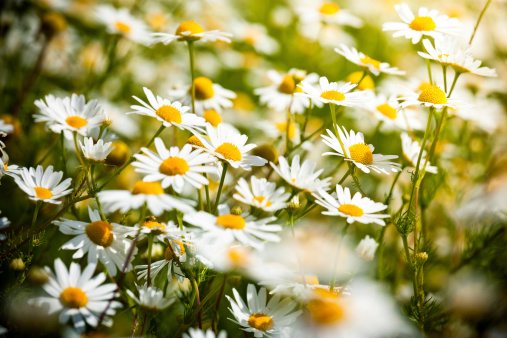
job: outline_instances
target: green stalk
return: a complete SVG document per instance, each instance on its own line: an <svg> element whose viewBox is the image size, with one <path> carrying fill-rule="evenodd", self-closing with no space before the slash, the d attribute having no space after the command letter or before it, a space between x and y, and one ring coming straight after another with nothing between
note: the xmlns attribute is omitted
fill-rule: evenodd
<svg viewBox="0 0 507 338"><path fill-rule="evenodd" d="M211 212L211 202L209 190L209 186L207 185L205 185L206 204L206 205L208 213L209 212ZM207 180L207 174L205 173L203 173L203 175Z"/></svg>
<svg viewBox="0 0 507 338"><path fill-rule="evenodd" d="M81 155L81 151L79 149L77 141L77 132L74 131L73 133L74 147L75 145L76 154L80 163L85 170L86 168L86 166L83 159Z"/></svg>
<svg viewBox="0 0 507 338"><path fill-rule="evenodd" d="M224 162L224 165L220 182L216 198L214 207L213 214L217 215L217 211L220 200L220 197L222 190L226 174L228 167L229 164L226 162Z"/></svg>
<svg viewBox="0 0 507 338"><path fill-rule="evenodd" d="M351 169L350 166L348 170L338 183L340 186L350 174L351 173Z"/></svg>
<svg viewBox="0 0 507 338"><path fill-rule="evenodd" d="M427 66L428 72L429 77L430 85L433 85L432 75L431 68L430 60L428 59L426 59Z"/></svg>
<svg viewBox="0 0 507 338"><path fill-rule="evenodd" d="M483 16L485 12L489 6L491 2L491 0L488 0L486 4L481 12L476 24L472 35L470 39L469 44L471 45L472 42L474 38L479 25Z"/></svg>
<svg viewBox="0 0 507 338"><path fill-rule="evenodd" d="M151 271L152 253L153 239L153 235L150 233L148 237L148 261L147 280L147 284L148 288L150 286L151 278Z"/></svg>
<svg viewBox="0 0 507 338"><path fill-rule="evenodd" d="M443 64L442 63L443 76L444 86L444 90L447 94L447 75L446 77L447 70L447 66Z"/></svg>
<svg viewBox="0 0 507 338"><path fill-rule="evenodd" d="M188 48L189 52L190 65L191 77L191 86L192 106L192 111L195 115L196 114L195 107L195 86L194 81L195 77L194 66L194 48L193 41L187 41Z"/></svg>
<svg viewBox="0 0 507 338"><path fill-rule="evenodd" d="M33 216L31 225L29 231L29 243L28 256L30 256L32 252L33 248L33 243L34 227L37 219L38 213L42 204L42 201L40 200L38 201L37 201L35 209Z"/></svg>

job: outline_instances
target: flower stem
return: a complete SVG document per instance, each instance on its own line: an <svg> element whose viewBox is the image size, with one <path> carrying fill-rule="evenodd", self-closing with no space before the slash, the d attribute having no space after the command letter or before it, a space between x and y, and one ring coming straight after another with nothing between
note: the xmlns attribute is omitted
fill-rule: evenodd
<svg viewBox="0 0 507 338"><path fill-rule="evenodd" d="M220 197L222 190L226 174L228 167L228 163L224 161L224 165L220 182L216 198L214 207L213 214L216 214L217 212L218 206L220 201Z"/></svg>
<svg viewBox="0 0 507 338"><path fill-rule="evenodd" d="M483 16L485 12L489 6L491 2L491 0L488 0L486 4L481 12L476 24L472 35L471 36L469 43L470 46L474 38L479 25Z"/></svg>
<svg viewBox="0 0 507 338"><path fill-rule="evenodd" d="M77 141L77 133L75 130L73 133L74 147L75 145L76 154L80 163L84 169L86 166L80 152Z"/></svg>
<svg viewBox="0 0 507 338"><path fill-rule="evenodd" d="M443 77L444 85L444 90L447 94L447 75L446 77L447 71L447 66L442 64Z"/></svg>
<svg viewBox="0 0 507 338"><path fill-rule="evenodd" d="M196 297L197 307L200 307L200 298L198 286L197 282L194 276L192 276L192 284L196 294ZM199 330L200 329L202 329L202 323L201 314L201 310L199 310L198 315Z"/></svg>
<svg viewBox="0 0 507 338"><path fill-rule="evenodd" d="M195 77L194 66L194 48L193 41L187 41L188 48L189 52L190 67L191 75L191 86L192 106L192 111L195 115L196 114L195 107L195 86L194 81Z"/></svg>
<svg viewBox="0 0 507 338"><path fill-rule="evenodd" d="M209 212L211 212L211 201L209 191L209 186L207 185L205 185L206 204L207 209L205 209ZM205 173L203 173L203 175L207 180L207 174Z"/></svg>
<svg viewBox="0 0 507 338"><path fill-rule="evenodd" d="M148 237L148 260L147 279L147 284L148 288L150 286L151 278L151 271L152 253L153 239L153 235L150 233Z"/></svg>
<svg viewBox="0 0 507 338"><path fill-rule="evenodd" d="M426 59L426 61L428 72L429 77L430 85L433 85L432 75L431 68L430 60L428 59Z"/></svg>
<svg viewBox="0 0 507 338"><path fill-rule="evenodd" d="M338 183L340 186L350 174L351 173L351 169L350 166L348 170Z"/></svg>
<svg viewBox="0 0 507 338"><path fill-rule="evenodd" d="M34 228L35 224L37 219L38 213L42 204L42 201L38 200L40 201L37 201L35 209L33 216L31 225L29 231L29 238L30 242L29 245L28 256L30 256L32 252L33 248L33 244Z"/></svg>

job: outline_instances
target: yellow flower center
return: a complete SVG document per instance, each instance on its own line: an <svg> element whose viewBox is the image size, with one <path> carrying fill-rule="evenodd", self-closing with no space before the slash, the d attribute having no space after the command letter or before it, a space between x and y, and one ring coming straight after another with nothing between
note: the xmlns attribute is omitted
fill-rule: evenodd
<svg viewBox="0 0 507 338"><path fill-rule="evenodd" d="M215 152L220 154L224 156L225 159L233 161L241 161L242 158L241 153L236 145L227 142L220 145L220 146L215 149Z"/></svg>
<svg viewBox="0 0 507 338"><path fill-rule="evenodd" d="M438 55L438 58L442 58L443 56L448 57L449 57L449 54L442 54Z"/></svg>
<svg viewBox="0 0 507 338"><path fill-rule="evenodd" d="M89 239L95 244L103 247L107 247L111 246L114 240L114 236L111 232L113 228L108 222L104 221L95 221L86 226L85 232Z"/></svg>
<svg viewBox="0 0 507 338"><path fill-rule="evenodd" d="M205 147L204 146L197 136L193 135L187 140L187 142L185 143L190 144L196 146L203 147ZM206 137L208 136L203 136Z"/></svg>
<svg viewBox="0 0 507 338"><path fill-rule="evenodd" d="M339 321L343 318L344 314L344 310L339 302L339 296L335 294L328 290L320 289L316 289L313 291L321 297L316 298L309 301L307 307L313 320L317 323L322 325L326 325L335 323Z"/></svg>
<svg viewBox="0 0 507 338"><path fill-rule="evenodd" d="M363 71L357 71L359 72L354 72L349 75L346 79L347 82L350 82L354 84L359 84L357 88L362 91L363 90L368 89L373 90L375 86L372 77L369 75L367 75L363 78ZM363 79L361 80L362 77ZM360 83L358 82L361 81Z"/></svg>
<svg viewBox="0 0 507 338"><path fill-rule="evenodd" d="M273 328L274 324L273 319L269 316L263 313L255 313L250 316L248 320L248 325L251 327L256 329L260 331L267 331Z"/></svg>
<svg viewBox="0 0 507 338"><path fill-rule="evenodd" d="M201 100L207 100L213 97L214 95L213 82L209 79L205 77L198 77L194 79L195 95L196 99Z"/></svg>
<svg viewBox="0 0 507 338"><path fill-rule="evenodd" d="M126 34L130 33L131 29L132 28L128 25L122 22L119 21L115 23L116 28L121 32L125 34Z"/></svg>
<svg viewBox="0 0 507 338"><path fill-rule="evenodd" d="M424 102L436 104L445 104L447 103L447 99L445 94L441 89L436 86L430 85L421 92L418 98L419 101Z"/></svg>
<svg viewBox="0 0 507 338"><path fill-rule="evenodd" d="M202 33L204 32L203 28L198 24L193 21L183 21L177 29L175 35L178 35L183 36L182 32L190 32L191 35Z"/></svg>
<svg viewBox="0 0 507 338"><path fill-rule="evenodd" d="M278 88L278 91L285 94L291 94L293 93L296 86L294 79L292 75L287 74L284 77Z"/></svg>
<svg viewBox="0 0 507 338"><path fill-rule="evenodd" d="M173 254L173 251L175 250L171 250L173 247L172 242L169 243L170 247L168 246L165 251L165 259L168 261L172 260L175 258ZM180 256L181 256L186 253L184 245L182 241L177 241L177 240L173 242L175 242L179 245L180 251ZM176 255L176 252L175 253Z"/></svg>
<svg viewBox="0 0 507 338"><path fill-rule="evenodd" d="M367 144L363 143L359 143L349 147L350 158L356 162L361 163L365 165L371 165L373 162L373 156L371 150Z"/></svg>
<svg viewBox="0 0 507 338"><path fill-rule="evenodd" d="M230 248L227 252L230 263L235 267L242 267L247 266L249 260L244 248L240 248L232 247L234 248Z"/></svg>
<svg viewBox="0 0 507 338"><path fill-rule="evenodd" d="M279 131L285 133L287 132L287 122L280 122L282 123L277 123L276 126ZM291 122L289 126L289 138L294 138L295 134L295 129L296 127L294 122Z"/></svg>
<svg viewBox="0 0 507 338"><path fill-rule="evenodd" d="M176 157L170 157L166 159L160 164L159 171L163 174L169 176L183 175L189 170L189 166L186 160L182 158Z"/></svg>
<svg viewBox="0 0 507 338"><path fill-rule="evenodd" d="M143 223L143 227L150 228L148 229L160 228L161 230L165 230L166 228L164 224L154 221L146 221Z"/></svg>
<svg viewBox="0 0 507 338"><path fill-rule="evenodd" d="M203 116L207 123L208 121L213 127L217 127L221 122L222 124L222 119L220 115L216 110L213 109L209 110L205 110Z"/></svg>
<svg viewBox="0 0 507 338"><path fill-rule="evenodd" d="M380 66L381 62L377 60L373 59L368 56L364 56L366 57L360 59L361 62L365 64L371 64L374 68L379 69L380 69Z"/></svg>
<svg viewBox="0 0 507 338"><path fill-rule="evenodd" d="M218 225L226 229L235 229L240 230L244 228L245 228L246 224L245 219L238 215L229 214L225 215L222 215L218 216L216 221L217 225Z"/></svg>
<svg viewBox="0 0 507 338"><path fill-rule="evenodd" d="M339 206L338 211L339 211L344 214L354 217L360 217L364 214L363 210L355 205L351 204L343 204Z"/></svg>
<svg viewBox="0 0 507 338"><path fill-rule="evenodd" d="M258 197L253 197L252 202L256 201L262 204L264 202L265 198L265 197L260 196ZM268 199L265 206L268 207L272 205L270 201Z"/></svg>
<svg viewBox="0 0 507 338"><path fill-rule="evenodd" d="M88 124L87 120L81 117L77 116L71 116L67 118L66 119L66 123L73 128L78 129L79 129L87 125Z"/></svg>
<svg viewBox="0 0 507 338"><path fill-rule="evenodd" d="M385 103L376 107L376 108L380 113L389 118L394 120L397 116L397 112L395 108L392 108L389 104Z"/></svg>
<svg viewBox="0 0 507 338"><path fill-rule="evenodd" d="M308 285L318 285L319 283L318 277L314 275L305 275L304 278L304 283ZM302 284L303 284L303 279L301 275L297 275L299 276L296 276L296 282Z"/></svg>
<svg viewBox="0 0 507 338"><path fill-rule="evenodd" d="M135 195L139 194L152 195L160 195L164 193L164 191L159 182L149 182L137 181L134 185L132 189L132 194Z"/></svg>
<svg viewBox="0 0 507 338"><path fill-rule="evenodd" d="M326 91L321 94L320 96L326 100L341 101L345 100L345 95L342 93L335 90L329 90L331 91Z"/></svg>
<svg viewBox="0 0 507 338"><path fill-rule="evenodd" d="M49 199L53 196L52 192L48 189L41 187L36 187L34 188L37 198L44 199Z"/></svg>
<svg viewBox="0 0 507 338"><path fill-rule="evenodd" d="M156 110L156 115L163 119L165 121L171 123L181 124L182 120L181 114L179 110L171 106L165 105L162 106Z"/></svg>
<svg viewBox="0 0 507 338"><path fill-rule="evenodd" d="M75 287L69 287L64 289L60 295L60 300L63 306L70 308L77 309L87 306L88 300L86 293L79 288Z"/></svg>
<svg viewBox="0 0 507 338"><path fill-rule="evenodd" d="M431 31L435 30L436 26L436 25L434 21L431 17L422 16L416 16L413 21L409 24L409 28L418 31Z"/></svg>
<svg viewBox="0 0 507 338"><path fill-rule="evenodd" d="M320 7L319 11L321 14L330 15L336 14L340 9L338 5L335 4L330 2L326 2Z"/></svg>

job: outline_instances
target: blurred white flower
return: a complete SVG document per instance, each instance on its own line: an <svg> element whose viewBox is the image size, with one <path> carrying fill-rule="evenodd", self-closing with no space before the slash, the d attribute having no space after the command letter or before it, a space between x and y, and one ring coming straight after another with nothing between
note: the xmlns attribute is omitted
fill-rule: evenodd
<svg viewBox="0 0 507 338"><path fill-rule="evenodd" d="M112 142L105 143L102 139L99 140L94 144L92 137L85 137L83 141L84 141L84 146L79 140L79 144L82 150L84 157L93 162L103 162L109 154L115 147L111 147Z"/></svg>
<svg viewBox="0 0 507 338"><path fill-rule="evenodd" d="M372 261L374 258L375 252L377 248L379 245L375 240L367 235L367 236L360 241L355 250L358 255L364 260L368 261Z"/></svg>
<svg viewBox="0 0 507 338"><path fill-rule="evenodd" d="M335 52L343 56L348 60L353 63L369 71L373 74L378 76L380 73L384 73L394 75L405 75L405 71L401 71L396 67L390 67L389 63L379 61L372 58L362 53L357 51L354 47L349 48L349 47L341 43L340 48L335 48Z"/></svg>
<svg viewBox="0 0 507 338"><path fill-rule="evenodd" d="M138 43L145 44L149 43L149 30L145 23L142 21L133 17L129 12L127 8L123 8L117 9L109 5L101 5L96 8L96 16L99 21L106 26L109 33L122 35L131 40Z"/></svg>
<svg viewBox="0 0 507 338"><path fill-rule="evenodd" d="M229 43L231 42L232 34L227 32L221 32L218 30L205 31L200 25L193 21L185 21L180 24L176 30L175 34L165 33L153 33L152 36L154 37L152 42L153 44L161 42L166 45L174 41L187 41L192 42L196 41L207 42L214 42L218 40Z"/></svg>
<svg viewBox="0 0 507 338"><path fill-rule="evenodd" d="M324 171L324 169L320 169L314 172L316 166L316 162L309 160L305 160L301 166L300 163L300 155L295 155L290 166L285 157L280 156L278 160L279 167L272 162L270 163L273 168L288 184L297 189L310 192L315 192L318 188L325 190L329 188L331 177L326 178L322 180L317 177Z"/></svg>
<svg viewBox="0 0 507 338"><path fill-rule="evenodd" d="M151 312L157 312L165 310L169 306L174 303L175 299L173 298L168 298L164 297L164 292L158 288L145 284L144 286L140 287L136 285L139 296L138 298L131 290L126 290L127 293L143 310Z"/></svg>

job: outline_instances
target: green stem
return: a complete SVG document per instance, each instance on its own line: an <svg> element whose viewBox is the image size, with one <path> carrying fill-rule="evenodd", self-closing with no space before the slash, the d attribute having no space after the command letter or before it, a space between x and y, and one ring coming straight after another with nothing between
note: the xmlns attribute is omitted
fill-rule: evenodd
<svg viewBox="0 0 507 338"><path fill-rule="evenodd" d="M30 244L29 242L28 256L30 256L32 252L33 248L33 244L34 228L35 224L37 219L38 213L42 204L42 200L41 202L40 200L36 202L36 205L32 220L32 222L29 231L29 238Z"/></svg>
<svg viewBox="0 0 507 338"><path fill-rule="evenodd" d="M340 186L350 174L351 173L351 169L350 166L348 170L338 183Z"/></svg>
<svg viewBox="0 0 507 338"><path fill-rule="evenodd" d="M410 254L409 248L406 235L401 234L401 237L403 242L406 258L412 272L414 278L413 281L414 297L418 296L417 295L417 282L415 276L415 271Z"/></svg>
<svg viewBox="0 0 507 338"><path fill-rule="evenodd" d="M194 48L193 41L187 41L188 48L189 52L190 65L191 77L191 86L192 106L192 111L195 115L196 114L195 107L195 86L194 81L195 77L194 66Z"/></svg>
<svg viewBox="0 0 507 338"><path fill-rule="evenodd" d="M447 70L447 66L442 64L443 76L444 86L444 90L447 94L447 75L446 77Z"/></svg>
<svg viewBox="0 0 507 338"><path fill-rule="evenodd" d="M349 167L351 170L351 175L354 181L356 187L362 195L363 197L367 197L367 194L363 191L359 181L354 172L353 164L349 163Z"/></svg>
<svg viewBox="0 0 507 338"><path fill-rule="evenodd" d="M148 260L147 279L147 284L148 288L150 286L151 278L151 271L152 253L153 239L153 235L151 234L149 234L148 239Z"/></svg>
<svg viewBox="0 0 507 338"><path fill-rule="evenodd" d="M387 205L388 205L392 196L394 190L395 184L396 186L397 181L399 178L404 169L404 167L401 168L401 169L396 175L391 186L389 193L385 200L384 204Z"/></svg>
<svg viewBox="0 0 507 338"><path fill-rule="evenodd" d="M209 212L211 212L211 202L209 190L209 186L207 185L205 185L206 204L206 205L208 213ZM205 173L203 173L203 175L207 180L207 174Z"/></svg>
<svg viewBox="0 0 507 338"><path fill-rule="evenodd" d="M485 12L489 6L491 2L491 0L488 0L486 4L481 12L476 24L472 35L469 42L469 44L470 46L474 38L479 25L483 16Z"/></svg>
<svg viewBox="0 0 507 338"><path fill-rule="evenodd" d="M198 202L199 210L203 210L204 206L203 208L203 202L202 198L201 189L197 188L195 189L197 190Z"/></svg>
<svg viewBox="0 0 507 338"><path fill-rule="evenodd" d="M194 276L192 276L192 284L196 294L196 303L198 308L200 307L201 301L200 303L200 298L198 286L197 282ZM198 315L199 330L200 329L202 329L201 310L199 310Z"/></svg>
<svg viewBox="0 0 507 338"><path fill-rule="evenodd" d="M287 118L286 133L286 144L285 153L288 153L290 150L290 127L292 123L292 117L291 108L294 97L294 95L293 94L288 108Z"/></svg>
<svg viewBox="0 0 507 338"><path fill-rule="evenodd" d="M339 240L336 254L333 266L333 276L332 281L330 286L330 290L333 291L336 283L337 271L337 267L340 253L342 244L346 235L346 233L350 225L349 223L346 223L342 231L341 236Z"/></svg>
<svg viewBox="0 0 507 338"><path fill-rule="evenodd" d="M67 164L65 150L64 142L65 138L64 136L64 132L62 131L60 135L60 140L61 150L62 154L61 155L62 159L64 176L67 177L68 177L67 168Z"/></svg>
<svg viewBox="0 0 507 338"><path fill-rule="evenodd" d="M428 59L426 59L427 66L429 78L430 84L433 85L432 75L431 68L430 60Z"/></svg>
<svg viewBox="0 0 507 338"><path fill-rule="evenodd" d="M226 162L224 162L224 165L220 182L216 198L214 207L213 214L217 215L217 211L220 200L220 197L222 190L226 174L228 167L229 164Z"/></svg>
<svg viewBox="0 0 507 338"><path fill-rule="evenodd" d="M73 133L73 137L76 154L80 163L85 170L86 166L83 159L81 155L81 151L79 149L77 141L77 132L74 131Z"/></svg>
<svg viewBox="0 0 507 338"><path fill-rule="evenodd" d="M335 111L335 106L334 104L330 104L330 111L333 123L333 125L336 136L338 139L343 152L344 157L347 158L348 158L347 154L344 147L343 143L341 139L340 133L338 132L338 128L336 116Z"/></svg>
<svg viewBox="0 0 507 338"><path fill-rule="evenodd" d="M303 124L301 131L300 137L301 143L303 139L304 141L304 136L305 132L309 119L311 115L312 107L312 101L311 98L309 104L305 118L305 120Z"/></svg>
<svg viewBox="0 0 507 338"><path fill-rule="evenodd" d="M457 80L461 74L462 73L456 72L455 71L455 75L449 92L447 96L447 98L451 98L450 97L454 89L455 85L457 81Z"/></svg>

